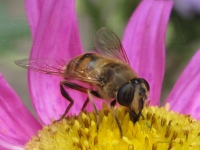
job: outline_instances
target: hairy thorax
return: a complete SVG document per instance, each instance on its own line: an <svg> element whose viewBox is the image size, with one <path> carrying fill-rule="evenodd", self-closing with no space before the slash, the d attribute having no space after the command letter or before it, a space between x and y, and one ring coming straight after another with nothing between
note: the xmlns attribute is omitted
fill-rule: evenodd
<svg viewBox="0 0 200 150"><path fill-rule="evenodd" d="M104 93L103 96L105 99L110 98L116 98L116 94L119 88L126 83L132 79L137 77L136 73L128 66L126 64L114 62L108 62L108 63L103 66L102 66L99 78L100 85L99 87L99 91L97 92L101 93L99 94Z"/></svg>

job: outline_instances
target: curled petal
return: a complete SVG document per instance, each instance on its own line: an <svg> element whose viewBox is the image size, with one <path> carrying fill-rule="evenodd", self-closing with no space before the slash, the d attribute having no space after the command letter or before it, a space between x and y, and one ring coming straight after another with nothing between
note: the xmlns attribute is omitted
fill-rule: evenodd
<svg viewBox="0 0 200 150"><path fill-rule="evenodd" d="M42 0L44 1L36 0L34 1L28 0L26 2L26 8L29 19L32 34L33 38L33 46L31 52L31 58L59 58L63 58L70 59L75 56L82 53L81 43L79 38L79 34L76 14L74 8L74 0L62 0L58 1L54 0ZM69 103L61 96L60 92L59 85L61 78L42 74L29 71L29 87L31 94L32 100L34 104L36 111L43 123L49 123L51 118L58 119L64 112L66 108ZM78 93L79 94L73 94L77 92L70 91L70 95L74 95L73 98L79 100L82 95ZM77 112L77 108L75 107L74 108L75 110L71 113Z"/></svg>
<svg viewBox="0 0 200 150"><path fill-rule="evenodd" d="M28 110L26 108L23 104L20 99L10 86L8 84L5 80L1 74L0 75L0 125L0 146L6 147L9 148L9 145L21 146L25 144L31 137L31 136L36 135L38 130L41 129L41 126Z"/></svg>
<svg viewBox="0 0 200 150"><path fill-rule="evenodd" d="M151 104L158 105L159 103L160 96L163 78L164 73L165 59L165 40L166 28L171 10L173 2L170 0L154 1L156 0L143 0L139 5L129 21L125 31L123 42L124 47L126 51L132 67L141 77L146 79L149 83L151 88L150 93Z"/></svg>
<svg viewBox="0 0 200 150"><path fill-rule="evenodd" d="M165 103L170 103L170 106L172 110L185 114L189 114L193 116L195 118L200 120L200 64L200 49L193 57L183 72L174 86Z"/></svg>

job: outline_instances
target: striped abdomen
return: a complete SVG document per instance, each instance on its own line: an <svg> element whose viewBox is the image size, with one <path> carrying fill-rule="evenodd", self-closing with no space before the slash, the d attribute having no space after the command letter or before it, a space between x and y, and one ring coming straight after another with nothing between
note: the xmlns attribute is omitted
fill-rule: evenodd
<svg viewBox="0 0 200 150"><path fill-rule="evenodd" d="M88 79L92 78L96 73L97 75L97 73L99 66L97 66L97 62L103 59L104 59L101 55L97 54L89 53L85 53L87 54L80 55L72 59L68 64L66 68L66 76L71 75L69 76L73 76L71 77L78 75L84 77L88 77Z"/></svg>

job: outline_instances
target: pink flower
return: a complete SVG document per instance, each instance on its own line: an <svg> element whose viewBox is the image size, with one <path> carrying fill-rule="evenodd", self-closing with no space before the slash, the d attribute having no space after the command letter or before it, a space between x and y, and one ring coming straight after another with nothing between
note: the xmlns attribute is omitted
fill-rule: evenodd
<svg viewBox="0 0 200 150"><path fill-rule="evenodd" d="M29 74L29 88L31 93L32 101L41 123L38 123L22 103L19 98L5 80L1 74L0 77L0 127L1 131L0 136L0 149L22 149L23 145L43 126L40 124L46 124L50 123L51 118L59 118L66 108L68 102L60 95L59 84L61 78L30 71ZM164 74L165 58L165 36L166 28L173 2L168 0L164 1L143 0L138 7L130 19L125 31L123 42L124 47L126 51L132 67L137 71L140 76L148 80L151 87L150 97L152 101L151 105L158 105L160 97L162 82ZM33 41L33 45L31 53L31 58L51 57L58 57L71 58L82 53L83 53L79 35L78 26L73 0L66 0L56 1L52 0L34 1L27 0L26 5ZM200 116L198 112L199 107L198 103L200 87L200 83L198 73L200 69L199 62L200 52L198 51L190 62L174 87L166 102L170 103L173 110L183 113L188 113L200 120ZM84 94L74 91L70 91L70 93L76 101L70 113L77 113L80 109L86 97ZM100 108L101 107L100 102L98 106Z"/></svg>

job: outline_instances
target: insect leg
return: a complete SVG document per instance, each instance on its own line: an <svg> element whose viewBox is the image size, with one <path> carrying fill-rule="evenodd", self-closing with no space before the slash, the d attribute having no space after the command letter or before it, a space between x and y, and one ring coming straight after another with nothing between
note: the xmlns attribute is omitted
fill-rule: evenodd
<svg viewBox="0 0 200 150"><path fill-rule="evenodd" d="M63 82L60 82L60 90L63 97L67 99L70 103L66 109L64 113L61 117L61 118L56 121L58 121L62 120L69 111L73 105L74 103L74 101L70 96L67 91L65 91Z"/></svg>
<svg viewBox="0 0 200 150"><path fill-rule="evenodd" d="M95 104L92 98L91 90L90 92L88 89L87 94L88 92L88 97L93 106L95 112L97 117L97 124L96 129L98 132L100 121L99 113Z"/></svg>
<svg viewBox="0 0 200 150"><path fill-rule="evenodd" d="M70 96L66 90L65 92L64 86L66 86L68 88L72 89L86 93L87 93L88 89L74 83L73 83L66 81L61 81L60 84L61 93L65 99L66 98L70 103L68 107L67 107L64 113L60 119L58 121L63 119L65 116L69 111L73 105L74 103L74 101ZM97 91L95 91L91 90L90 93L95 96L101 98ZM89 101L89 99L87 98L83 105L81 109L83 111L87 105Z"/></svg>
<svg viewBox="0 0 200 150"><path fill-rule="evenodd" d="M86 107L89 102L89 98L87 98L84 103L81 109L81 111L84 111Z"/></svg>
<svg viewBox="0 0 200 150"><path fill-rule="evenodd" d="M81 111L84 111L89 101L89 98L87 98L83 105L81 109ZM97 91L92 91L94 90L90 91L91 94L99 98L101 98L101 97L98 93Z"/></svg>
<svg viewBox="0 0 200 150"><path fill-rule="evenodd" d="M77 85L77 84L66 81L62 81L61 83L67 87L72 89L77 90L82 92L87 93L88 89L79 85ZM81 109L82 111L85 110L86 107L89 101L89 99L87 98L84 103ZM101 98L101 96L99 95L97 91L95 91L91 90L90 93L95 96L99 98Z"/></svg>
<svg viewBox="0 0 200 150"><path fill-rule="evenodd" d="M117 124L120 131L120 136L122 139L123 134L122 130L121 125L116 115L114 109L115 104L116 106L116 100L113 100L110 104L110 105L112 112Z"/></svg>

